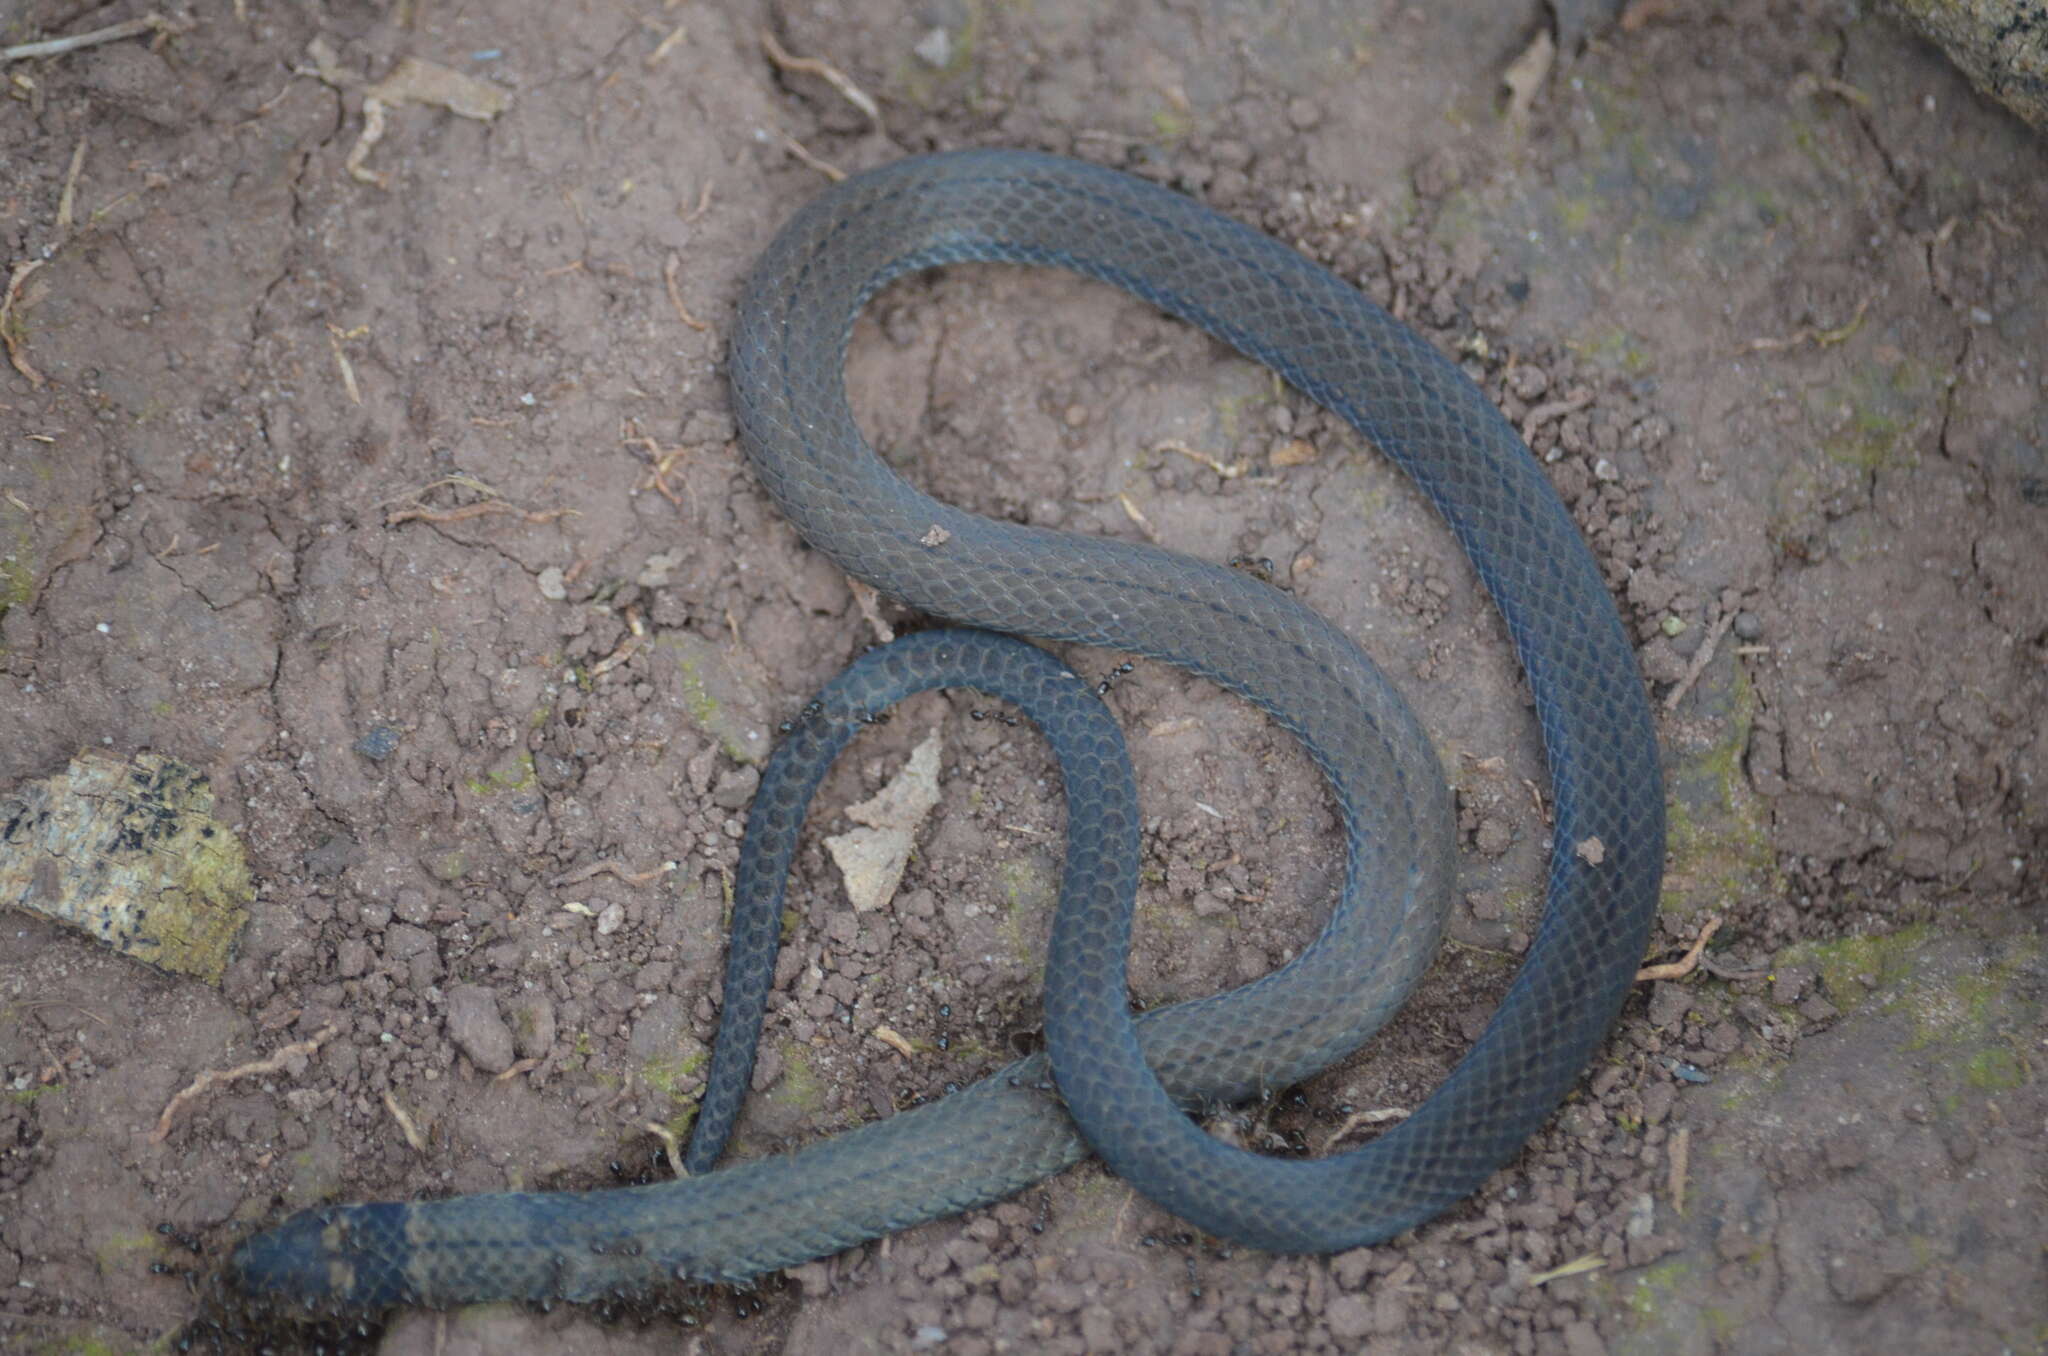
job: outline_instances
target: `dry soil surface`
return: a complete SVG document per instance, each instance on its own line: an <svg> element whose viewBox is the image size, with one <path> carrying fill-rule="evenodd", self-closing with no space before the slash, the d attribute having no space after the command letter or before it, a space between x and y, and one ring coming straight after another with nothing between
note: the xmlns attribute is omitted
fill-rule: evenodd
<svg viewBox="0 0 2048 1356"><path fill-rule="evenodd" d="M2048 1087L2041 934L2048 865L2048 149L1884 16L1855 3L1641 2L1510 105L1501 78L1545 25L1533 5L1336 0L815 2L209 0L162 10L174 29L0 68L0 226L11 287L0 405L0 793L88 750L166 753L207 773L258 881L248 933L221 989L156 973L23 912L5 913L0 951L0 1346L38 1352L376 1345L391 1351L1181 1352L2040 1351L2048 1344ZM1393 1243L1327 1258L1267 1257L1194 1238L1091 1163L1016 1199L731 1291L679 1292L606 1313L497 1307L311 1331L251 1318L215 1292L216 1266L237 1237L306 1204L665 1174L655 1126L686 1124L716 1009L724 896L742 815L776 726L876 634L859 598L776 514L737 449L721 362L742 274L778 222L845 170L932 148L1000 143L1072 153L1171 183L1322 258L1460 358L1528 436L1606 566L1658 705L1673 821L1658 962L1720 918L1703 967L1641 988L1601 1058L1551 1125L1467 1204ZM1240 1135L1321 1152L1357 1110L1413 1107L1482 1025L1537 921L1548 784L1518 671L1469 567L1409 484L1338 422L1199 335L1099 286L1012 268L959 268L891 288L859 327L849 379L866 428L893 463L940 496L994 515L1255 558L1363 641L1409 690L1458 790L1464 857L1449 946L1398 1025L1342 1066L1234 1119ZM969 718L967 698L929 696L864 738L826 784L800 862L761 1076L734 1153L759 1156L944 1092L1030 1045L1062 811L1029 730ZM1109 696L1131 736L1148 823L1134 994L1148 1005L1264 974L1312 934L1338 874L1332 807L1306 759L1256 712L1180 673L1142 662ZM936 728L944 794L892 909L856 916L820 842ZM491 121L404 103L350 173L375 82L410 55L511 95ZM128 0L26 0L0 44L88 31L144 12ZM333 1028L318 1054L198 1098L160 1144L147 1133L180 1087ZM827 81L764 56L762 29L876 96L879 125Z"/></svg>

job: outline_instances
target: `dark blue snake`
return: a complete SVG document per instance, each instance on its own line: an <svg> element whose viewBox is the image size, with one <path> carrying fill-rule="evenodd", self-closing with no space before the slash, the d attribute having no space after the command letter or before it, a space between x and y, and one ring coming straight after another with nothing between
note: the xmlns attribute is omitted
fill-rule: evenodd
<svg viewBox="0 0 2048 1356"><path fill-rule="evenodd" d="M1301 740L1331 784L1348 839L1344 886L1327 928L1293 963L1248 987L1130 1018L1123 984L1138 847L1124 748L1080 683L1032 646L963 631L928 632L866 656L809 707L764 773L743 846L722 1025L683 1180L616 1191L495 1195L307 1210L240 1246L231 1268L249 1291L349 1310L508 1298L596 1299L671 1279L740 1280L1008 1195L1095 1150L1140 1192L1212 1233L1275 1251L1329 1251L1390 1238L1470 1194L1542 1125L1594 1054L1628 991L1657 906L1664 847L1663 795L1652 723L1632 649L1591 554L1524 444L1459 368L1351 287L1275 241L1167 189L1104 168L1028 152L971 151L913 158L844 181L800 212L772 242L746 286L730 358L741 435L764 483L807 538L853 574L934 616L993 630L1133 651L1179 664L1252 700ZM1400 1002L1433 952L1454 867L1448 792L1429 742L1377 670L1339 629L1256 577L1140 544L1069 535L980 518L929 499L887 469L860 436L845 398L842 367L855 316L875 291L907 272L967 260L1059 266L1112 284L1209 331L1344 417L1416 480L1442 513L1502 612L1534 695L1553 784L1555 830L1544 919L1499 1011L1441 1088L1402 1123L1361 1148L1319 1160L1259 1158L1210 1139L1185 1112L1286 1087L1353 1049ZM908 692L941 685L972 686L1023 704L1054 741L1069 799L1069 853L1047 971L1047 1050L956 1094L785 1156L712 1170L747 1086L773 962L782 891L806 803L831 758L862 722Z"/></svg>

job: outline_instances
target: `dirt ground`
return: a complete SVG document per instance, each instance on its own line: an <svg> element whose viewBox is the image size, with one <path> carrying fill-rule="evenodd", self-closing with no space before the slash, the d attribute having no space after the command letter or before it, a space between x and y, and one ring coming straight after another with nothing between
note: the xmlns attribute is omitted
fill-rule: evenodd
<svg viewBox="0 0 2048 1356"><path fill-rule="evenodd" d="M270 1330L270 1349L772 1352L2035 1352L2048 1350L2048 1051L2042 939L2048 836L2048 149L1885 16L1855 2L1642 4L1508 107L1501 78L1545 23L1533 4L1312 0L745 3L209 0L163 10L177 29L0 68L0 218L12 290L0 397L0 794L89 750L166 753L206 772L255 869L250 928L221 988L156 973L24 912L0 922L0 1348L37 1352L244 1348L210 1280L235 1239L303 1204L504 1188L588 1186L665 1171L650 1124L684 1124L714 1021L725 883L758 758L812 689L874 638L858 599L773 510L736 448L721 360L743 270L823 175L941 146L1028 145L1115 164L1175 184L1319 256L1458 355L1530 437L1608 568L1658 702L1673 818L1659 962L1721 918L1702 969L1641 987L1605 1053L1554 1122L1474 1199L1407 1237L1330 1258L1274 1258L1198 1240L1090 1163L1012 1201L733 1290L674 1296L622 1314L492 1307L319 1335ZM1320 1151L1354 1110L1415 1106L1481 1026L1531 935L1546 848L1541 751L1502 628L1419 495L1336 421L1199 335L1103 288L1036 272L966 267L893 287L862 321L848 379L867 430L891 460L940 497L995 515L1253 557L1362 640L1410 693L1458 790L1465 852L1450 944L1399 1023L1359 1055L1239 1122L1254 1140ZM758 1156L945 1092L1030 1044L1062 813L1029 730L969 720L967 698L928 696L862 740L815 809L740 1155ZM1130 735L1149 824L1134 993L1148 1005L1264 974L1312 934L1338 874L1332 809L1310 765L1263 717L1196 681L1144 662L1109 695ZM937 728L944 794L891 911L856 916L821 842ZM366 88L414 55L510 94L490 121L401 103L351 176ZM28 0L0 25L2 46L136 18L130 0ZM334 1026L318 1054L198 1099L161 1144L146 1133L180 1087ZM761 28L877 96L880 127L828 82L764 56Z"/></svg>

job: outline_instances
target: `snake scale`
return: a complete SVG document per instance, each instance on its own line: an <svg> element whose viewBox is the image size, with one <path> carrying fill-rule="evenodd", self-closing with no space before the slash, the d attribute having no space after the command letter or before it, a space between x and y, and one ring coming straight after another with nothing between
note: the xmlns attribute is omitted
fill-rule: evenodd
<svg viewBox="0 0 2048 1356"><path fill-rule="evenodd" d="M588 1300L669 1280L741 1280L1009 1195L1095 1151L1142 1193L1214 1233L1274 1251L1324 1251L1387 1239L1471 1193L1549 1117L1604 1038L1628 990L1657 907L1664 852L1663 793L1653 726L1632 648L1591 553L1524 443L1459 368L1351 286L1274 240L1172 191L1110 169L1027 151L977 150L914 157L844 180L800 211L773 240L745 286L729 369L741 435L760 479L808 540L855 576L933 616L976 628L1136 652L1180 665L1250 699L1300 739L1333 788L1348 845L1344 887L1323 933L1284 968L1241 989L1130 1017L1123 984L1138 847L1123 742L1086 715L1086 688L1034 647L974 631L925 632L868 655L829 686L776 751L748 817L718 1043L683 1179L644 1187L312 1208L242 1243L230 1269L249 1292L351 1311L508 1298ZM1441 1087L1404 1121L1364 1146L1319 1160L1258 1158L1203 1134L1185 1110L1241 1100L1291 1084L1349 1052L1401 1002L1434 951L1455 861L1448 790L1431 745L1393 689L1340 629L1257 577L1148 546L993 521L938 503L901 480L864 442L844 395L844 360L858 311L894 277L967 260L1061 267L1120 287L1254 358L1348 421L1414 478L1447 521L1499 608L1533 691L1555 802L1545 915L1499 1010ZM770 976L783 887L810 792L858 725L908 692L939 685L972 686L1020 702L1051 738L1067 786L1070 842L1047 971L1046 1050L949 1096L785 1155L712 1169L746 1090Z"/></svg>

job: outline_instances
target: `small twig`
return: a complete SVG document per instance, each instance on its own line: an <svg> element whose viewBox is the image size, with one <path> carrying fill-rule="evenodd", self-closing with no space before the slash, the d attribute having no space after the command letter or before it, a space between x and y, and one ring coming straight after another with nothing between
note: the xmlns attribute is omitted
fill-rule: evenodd
<svg viewBox="0 0 2048 1356"><path fill-rule="evenodd" d="M643 60L643 66L650 71L663 62L675 47L685 40L688 28L683 24L677 24L671 31L667 32L657 45ZM645 21L658 32L660 28L650 19Z"/></svg>
<svg viewBox="0 0 2048 1356"><path fill-rule="evenodd" d="M549 882L551 888L559 888L584 882L599 875L608 874L632 885L643 885L663 875L677 870L679 864L674 861L667 861L656 867L643 872L634 872L616 859L607 858L587 865L557 877Z"/></svg>
<svg viewBox="0 0 2048 1356"><path fill-rule="evenodd" d="M623 639L615 649L592 665L588 675L590 679L595 680L602 677L613 669L630 660L639 647L640 641L638 637L629 635Z"/></svg>
<svg viewBox="0 0 2048 1356"><path fill-rule="evenodd" d="M681 220L686 224L693 223L705 215L711 204L713 193L713 183L708 180L701 187L696 204L689 212L681 214Z"/></svg>
<svg viewBox="0 0 2048 1356"><path fill-rule="evenodd" d="M778 128L777 132L789 152L806 165L821 173L834 182L843 181L847 176L845 172L816 156L807 149L790 134Z"/></svg>
<svg viewBox="0 0 2048 1356"><path fill-rule="evenodd" d="M63 998L33 1000L25 1004L26 1010L32 1013L39 1013L42 1009L52 1007L69 1007L104 1028L110 1028L110 1024L106 1018L77 1001Z"/></svg>
<svg viewBox="0 0 2048 1356"><path fill-rule="evenodd" d="M171 22L162 15L152 12L141 17L73 36L17 45L0 50L0 63L32 58L59 55L72 51L150 33L176 31Z"/></svg>
<svg viewBox="0 0 2048 1356"><path fill-rule="evenodd" d="M178 1114L188 1105L213 1087L248 1077L283 1072L293 1059L311 1056L338 1032L339 1027L329 1024L309 1039L284 1046L269 1056L228 1070L204 1072L166 1104L150 1137L151 1142L160 1144L165 1141Z"/></svg>
<svg viewBox="0 0 2048 1356"><path fill-rule="evenodd" d="M679 1138L676 1133L660 1123L650 1121L645 1124L645 1129L663 1143L665 1156L675 1178L683 1179L689 1176L682 1161Z"/></svg>
<svg viewBox="0 0 2048 1356"><path fill-rule="evenodd" d="M1155 542L1159 540L1159 533L1128 492L1119 491L1115 498L1131 522L1135 524L1148 539Z"/></svg>
<svg viewBox="0 0 2048 1356"><path fill-rule="evenodd" d="M679 254L671 250L664 266L664 279L669 299L681 322L691 328L700 332L709 330L709 324L693 316L682 301L677 280L677 273L681 262Z"/></svg>
<svg viewBox="0 0 2048 1356"><path fill-rule="evenodd" d="M55 224L58 231L63 232L70 230L74 223L76 188L88 147L88 141L82 137L74 151L60 196Z"/></svg>
<svg viewBox="0 0 2048 1356"><path fill-rule="evenodd" d="M364 325L345 331L331 323L327 326L330 333L330 344L343 382L345 393L352 403L359 407L363 404L361 392L352 361L348 357L343 346L346 341L361 337L368 333L368 326Z"/></svg>
<svg viewBox="0 0 2048 1356"><path fill-rule="evenodd" d="M837 68L819 59L794 57L782 48L769 30L764 27L759 32L760 42L765 53L779 69L816 75L828 83L878 127L883 123L877 102Z"/></svg>
<svg viewBox="0 0 2048 1356"><path fill-rule="evenodd" d="M543 1061L541 1057L526 1057L515 1062L501 1073L494 1077L493 1082L505 1082L522 1074L540 1066Z"/></svg>
<svg viewBox="0 0 2048 1356"><path fill-rule="evenodd" d="M1549 1270L1531 1276L1527 1283L1531 1288L1543 1286L1551 1281L1587 1273L1604 1268L1607 1264L1605 1259L1595 1254L1587 1254Z"/></svg>
<svg viewBox="0 0 2048 1356"><path fill-rule="evenodd" d="M688 493L687 485L683 485L681 496L668 482L668 476L674 472L677 462L689 456L689 448L679 446L663 451L652 437L629 432L622 439L626 446L642 448L650 461L649 475L635 485L636 490L655 489L675 507L686 511L688 506L684 498ZM634 430L638 426L627 420L627 430Z"/></svg>
<svg viewBox="0 0 2048 1356"><path fill-rule="evenodd" d="M885 1025L878 1025L873 1032L875 1038L895 1050L906 1058L915 1058L916 1051L909 1041L892 1028Z"/></svg>
<svg viewBox="0 0 2048 1356"><path fill-rule="evenodd" d="M1641 968L1635 976L1636 983L1681 978L1698 968L1703 951L1708 942L1721 926L1722 919L1717 915L1708 918L1699 933L1680 960Z"/></svg>
<svg viewBox="0 0 2048 1356"><path fill-rule="evenodd" d="M1668 1148L1669 1169L1667 1179L1667 1189L1674 1212L1682 1216L1684 1212L1688 1172L1691 1131L1689 1127L1683 1127L1674 1132Z"/></svg>
<svg viewBox="0 0 2048 1356"><path fill-rule="evenodd" d="M0 341L4 343L10 362L33 387L40 389L47 379L29 362L25 349L25 337L13 319L13 312L24 282L36 270L42 267L45 261L33 260L17 263L11 273L4 296L0 298Z"/></svg>
<svg viewBox="0 0 2048 1356"><path fill-rule="evenodd" d="M1152 452L1168 451L1179 454L1208 468L1226 480L1239 478L1252 468L1248 462L1226 463L1213 456L1199 451L1176 439L1168 439L1152 445Z"/></svg>
<svg viewBox="0 0 2048 1356"><path fill-rule="evenodd" d="M492 499L447 510L435 510L419 507L397 510L387 516L386 526L394 526L404 522L416 520L434 523L453 523L496 514L510 514L532 524L546 524L565 516L577 516L578 511L568 508L541 510L521 510L501 499Z"/></svg>
<svg viewBox="0 0 2048 1356"><path fill-rule="evenodd" d="M1731 607L1725 610L1715 622L1691 660L1685 673L1664 700L1664 707L1667 712L1674 711L1679 703L1695 684L1715 655L1717 644L1733 624L1737 609Z"/></svg>
<svg viewBox="0 0 2048 1356"><path fill-rule="evenodd" d="M1775 351L1792 348L1810 342L1820 347L1827 347L1842 342L1857 332L1874 297L1866 296L1857 306L1850 320L1839 326L1831 328L1804 327L1790 336L1779 338L1758 338L1749 341L1745 350L1751 352Z"/></svg>
<svg viewBox="0 0 2048 1356"><path fill-rule="evenodd" d="M383 1104L399 1126L402 1134L409 1146L417 1153L423 1156L429 1151L426 1141L413 1118L402 1106L390 1091L386 1090L382 1095Z"/></svg>
<svg viewBox="0 0 2048 1356"><path fill-rule="evenodd" d="M1342 1142L1359 1129L1401 1120L1411 1114L1408 1109L1391 1107L1370 1109L1353 1113L1343 1122L1329 1138L1325 1146L1326 1152Z"/></svg>

